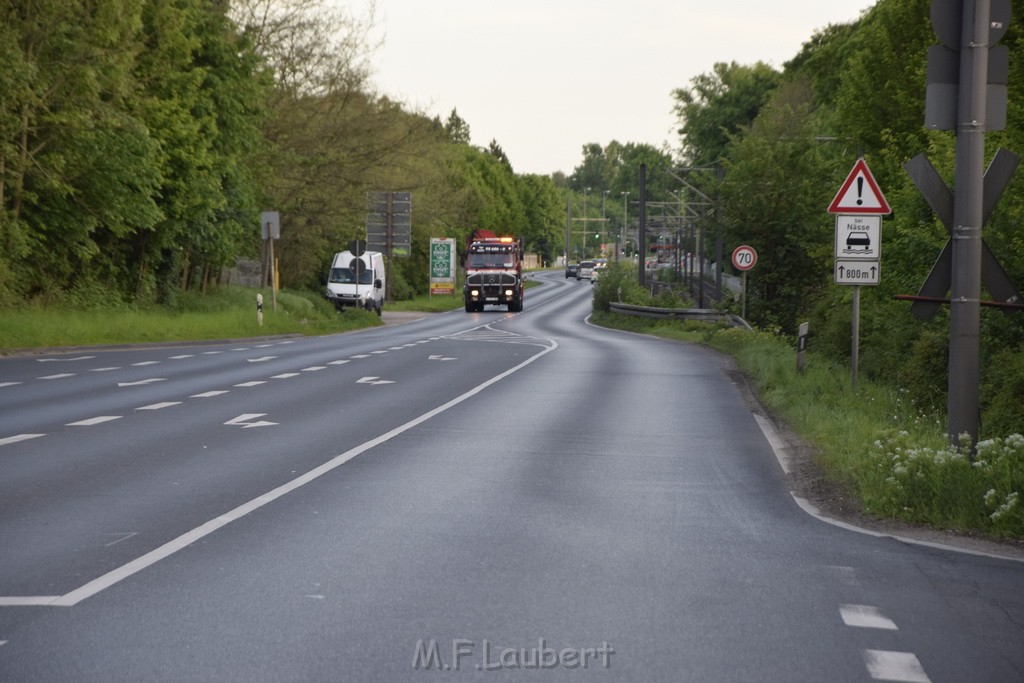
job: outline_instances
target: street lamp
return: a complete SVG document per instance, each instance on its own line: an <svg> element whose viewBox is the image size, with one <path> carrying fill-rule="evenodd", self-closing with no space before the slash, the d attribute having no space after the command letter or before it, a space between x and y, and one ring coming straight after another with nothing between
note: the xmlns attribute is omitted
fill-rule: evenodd
<svg viewBox="0 0 1024 683"><path fill-rule="evenodd" d="M605 211L605 202L608 195L611 191L607 189L603 191L602 200L602 221L599 229L599 233L603 234L605 227L606 214ZM601 242L599 237L598 250L598 255L601 255L600 250L600 246Z"/></svg>

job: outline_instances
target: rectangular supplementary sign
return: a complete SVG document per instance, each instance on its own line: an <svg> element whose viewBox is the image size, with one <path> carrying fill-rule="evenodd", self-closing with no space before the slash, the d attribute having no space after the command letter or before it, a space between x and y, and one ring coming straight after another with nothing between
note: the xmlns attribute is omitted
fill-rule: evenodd
<svg viewBox="0 0 1024 683"><path fill-rule="evenodd" d="M876 215L844 215L836 215L835 250L835 259L853 259L880 260L880 236L881 217Z"/></svg>
<svg viewBox="0 0 1024 683"><path fill-rule="evenodd" d="M835 283L841 285L878 285L880 281L880 261L876 260L844 259L836 259L835 264L835 269L834 273Z"/></svg>

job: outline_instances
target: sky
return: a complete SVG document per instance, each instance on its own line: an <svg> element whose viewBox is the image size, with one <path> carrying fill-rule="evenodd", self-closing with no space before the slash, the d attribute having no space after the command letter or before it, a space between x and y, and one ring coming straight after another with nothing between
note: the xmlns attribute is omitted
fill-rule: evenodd
<svg viewBox="0 0 1024 683"><path fill-rule="evenodd" d="M403 103L410 109L446 120L453 109L469 124L472 144L485 147L494 139L504 151L516 173L549 174L559 171L569 174L582 162L582 147L588 143L631 142L679 148L672 90L689 87L694 77L711 72L715 62L766 63L781 69L821 27L854 20L876 0L376 0L375 39L381 42L371 57L377 91Z"/></svg>

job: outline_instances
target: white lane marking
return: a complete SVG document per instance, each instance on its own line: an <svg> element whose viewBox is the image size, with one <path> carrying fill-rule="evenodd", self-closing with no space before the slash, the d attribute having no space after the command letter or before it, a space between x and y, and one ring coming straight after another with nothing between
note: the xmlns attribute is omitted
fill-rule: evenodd
<svg viewBox="0 0 1024 683"><path fill-rule="evenodd" d="M246 359L249 363L264 362L278 358L277 356L265 356L258 358L252 358Z"/></svg>
<svg viewBox="0 0 1024 683"><path fill-rule="evenodd" d="M273 346L273 344L262 344L258 345L255 345L254 348L267 348Z"/></svg>
<svg viewBox="0 0 1024 683"><path fill-rule="evenodd" d="M194 357L194 354L185 354L181 355L171 356L170 359L185 359L189 358Z"/></svg>
<svg viewBox="0 0 1024 683"><path fill-rule="evenodd" d="M402 346L396 346L394 347L390 347L388 350L394 351L401 350L406 347Z"/></svg>
<svg viewBox="0 0 1024 683"><path fill-rule="evenodd" d="M346 359L344 360L337 360L329 362L328 361L328 365L339 365L346 364L350 362L351 361Z"/></svg>
<svg viewBox="0 0 1024 683"><path fill-rule="evenodd" d="M208 352L203 352L202 355L218 355L223 353L223 351L206 351Z"/></svg>
<svg viewBox="0 0 1024 683"><path fill-rule="evenodd" d="M62 596L26 596L22 597L0 597L0 606L42 606L51 605ZM8 641L2 641L5 643Z"/></svg>
<svg viewBox="0 0 1024 683"><path fill-rule="evenodd" d="M116 544L128 539L138 534L138 532L130 532L126 533L122 532L115 532L107 535L114 535L122 537L105 545L104 547L109 547Z"/></svg>
<svg viewBox="0 0 1024 683"><path fill-rule="evenodd" d="M145 361L131 364L133 365L131 366L146 366L153 365L161 363L161 361L151 360L153 361Z"/></svg>
<svg viewBox="0 0 1024 683"><path fill-rule="evenodd" d="M448 357L441 355L434 354L427 357L430 360L438 360L445 361L456 360L457 358L452 357Z"/></svg>
<svg viewBox="0 0 1024 683"><path fill-rule="evenodd" d="M159 410L164 408L171 407L176 405L180 405L181 402L160 402L162 403L157 403L139 407L134 410Z"/></svg>
<svg viewBox="0 0 1024 683"><path fill-rule="evenodd" d="M548 353L558 348L558 343L552 340L550 345L534 356L478 385L465 393L379 436L341 454L285 484L270 491L224 514L219 516L130 562L99 577L68 593L43 602L25 603L54 606L72 606L171 555L232 522L328 473L363 453L390 440L475 396L492 385L522 369ZM0 597L0 605L8 604L3 601L20 599ZM43 598L20 598L41 600Z"/></svg>
<svg viewBox="0 0 1024 683"><path fill-rule="evenodd" d="M249 421L267 415L265 414L243 414L223 423L224 425L239 426L243 428L248 428L266 426L273 426L279 424L274 422L264 421L251 422Z"/></svg>
<svg viewBox="0 0 1024 683"><path fill-rule="evenodd" d="M319 371L325 369L327 369L326 366L310 366L312 367L305 368L300 371L303 372L312 372Z"/></svg>
<svg viewBox="0 0 1024 683"><path fill-rule="evenodd" d="M353 359L361 359L368 358L370 354L358 354L360 355L354 355L350 357Z"/></svg>
<svg viewBox="0 0 1024 683"><path fill-rule="evenodd" d="M15 443L45 436L44 434L22 434L4 438L0 438L0 446Z"/></svg>
<svg viewBox="0 0 1024 683"><path fill-rule="evenodd" d="M790 458L786 447L771 426L767 419L759 415L755 414L753 416L771 446L784 473L789 474L790 470Z"/></svg>
<svg viewBox="0 0 1024 683"><path fill-rule="evenodd" d="M285 341L277 342L281 345L285 345L294 343L294 341L292 340L289 340Z"/></svg>
<svg viewBox="0 0 1024 683"><path fill-rule="evenodd" d="M106 367L96 368L89 370L92 372L105 372L122 369L119 366L112 366L110 367Z"/></svg>
<svg viewBox="0 0 1024 683"><path fill-rule="evenodd" d="M100 416L67 424L64 426L91 426L119 419L123 416L117 415L119 416Z"/></svg>
<svg viewBox="0 0 1024 683"><path fill-rule="evenodd" d="M207 398L217 396L228 393L230 392L227 390L214 390L192 395L188 398Z"/></svg>
<svg viewBox="0 0 1024 683"><path fill-rule="evenodd" d="M251 387L261 385L267 382L264 380L259 380L257 381L251 381L238 384L234 385L236 387Z"/></svg>
<svg viewBox="0 0 1024 683"><path fill-rule="evenodd" d="M925 673L918 659L913 653L876 650L864 650L864 659L870 675L877 680L896 681L912 683L930 683L930 679Z"/></svg>
<svg viewBox="0 0 1024 683"><path fill-rule="evenodd" d="M120 387L141 386L163 381L166 381L166 378L150 378L146 379L133 382L121 382L116 385Z"/></svg>
<svg viewBox="0 0 1024 683"><path fill-rule="evenodd" d="M286 379L297 376L301 373L283 373L278 375L272 376L271 379Z"/></svg>
<svg viewBox="0 0 1024 683"><path fill-rule="evenodd" d="M63 373L59 374L52 375L39 377L38 380L50 380L76 376L74 375L77 373Z"/></svg>
<svg viewBox="0 0 1024 683"><path fill-rule="evenodd" d="M81 357L69 358L47 358L35 359L39 362L69 362L92 359L96 356L79 356Z"/></svg>
<svg viewBox="0 0 1024 683"><path fill-rule="evenodd" d="M877 607L862 605L847 605L840 605L840 613L845 625L853 627L893 630L899 630L895 622L883 615Z"/></svg>
<svg viewBox="0 0 1024 683"><path fill-rule="evenodd" d="M382 384L387 384L394 383L394 381L386 380L381 380L379 377L369 376L368 377L364 377L356 381L356 383L369 384L373 385Z"/></svg>
<svg viewBox="0 0 1024 683"><path fill-rule="evenodd" d="M386 350L379 350L371 352L372 355L380 355L388 353L388 351Z"/></svg>
<svg viewBox="0 0 1024 683"><path fill-rule="evenodd" d="M237 348L229 349L232 351L238 352L250 350L250 348L248 347L241 347Z"/></svg>
<svg viewBox="0 0 1024 683"><path fill-rule="evenodd" d="M22 383L23 382L16 381L12 381L10 382L4 382L0 383L0 388L10 386L18 385Z"/></svg>

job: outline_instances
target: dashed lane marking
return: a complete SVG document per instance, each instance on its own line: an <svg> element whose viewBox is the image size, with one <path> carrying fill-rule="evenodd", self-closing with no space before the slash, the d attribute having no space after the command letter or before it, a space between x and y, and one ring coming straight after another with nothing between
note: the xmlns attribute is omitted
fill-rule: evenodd
<svg viewBox="0 0 1024 683"><path fill-rule="evenodd" d="M181 405L181 402L160 402L162 403L157 403L139 407L134 410L138 410L158 410L177 405Z"/></svg>
<svg viewBox="0 0 1024 683"><path fill-rule="evenodd" d="M0 438L0 446L19 442L41 437L45 434L22 434L4 438Z"/></svg>
<svg viewBox="0 0 1024 683"><path fill-rule="evenodd" d="M228 390L213 390L189 396L189 398L206 398L218 396L224 394L229 393Z"/></svg>
<svg viewBox="0 0 1024 683"><path fill-rule="evenodd" d="M930 679L926 674L917 657L913 653L877 650L864 650L864 659L870 675L876 680L893 681L912 683L930 683Z"/></svg>
<svg viewBox="0 0 1024 683"><path fill-rule="evenodd" d="M64 426L92 426L119 419L124 416L116 415L118 416L100 416L67 424Z"/></svg>
<svg viewBox="0 0 1024 683"><path fill-rule="evenodd" d="M61 373L59 374L39 377L38 380L49 380L58 379L75 376L76 373Z"/></svg>
<svg viewBox="0 0 1024 683"><path fill-rule="evenodd" d="M865 628L870 628L890 630L898 630L897 625L890 619L884 616L877 607L862 605L840 605L840 612L842 619L847 626Z"/></svg>

